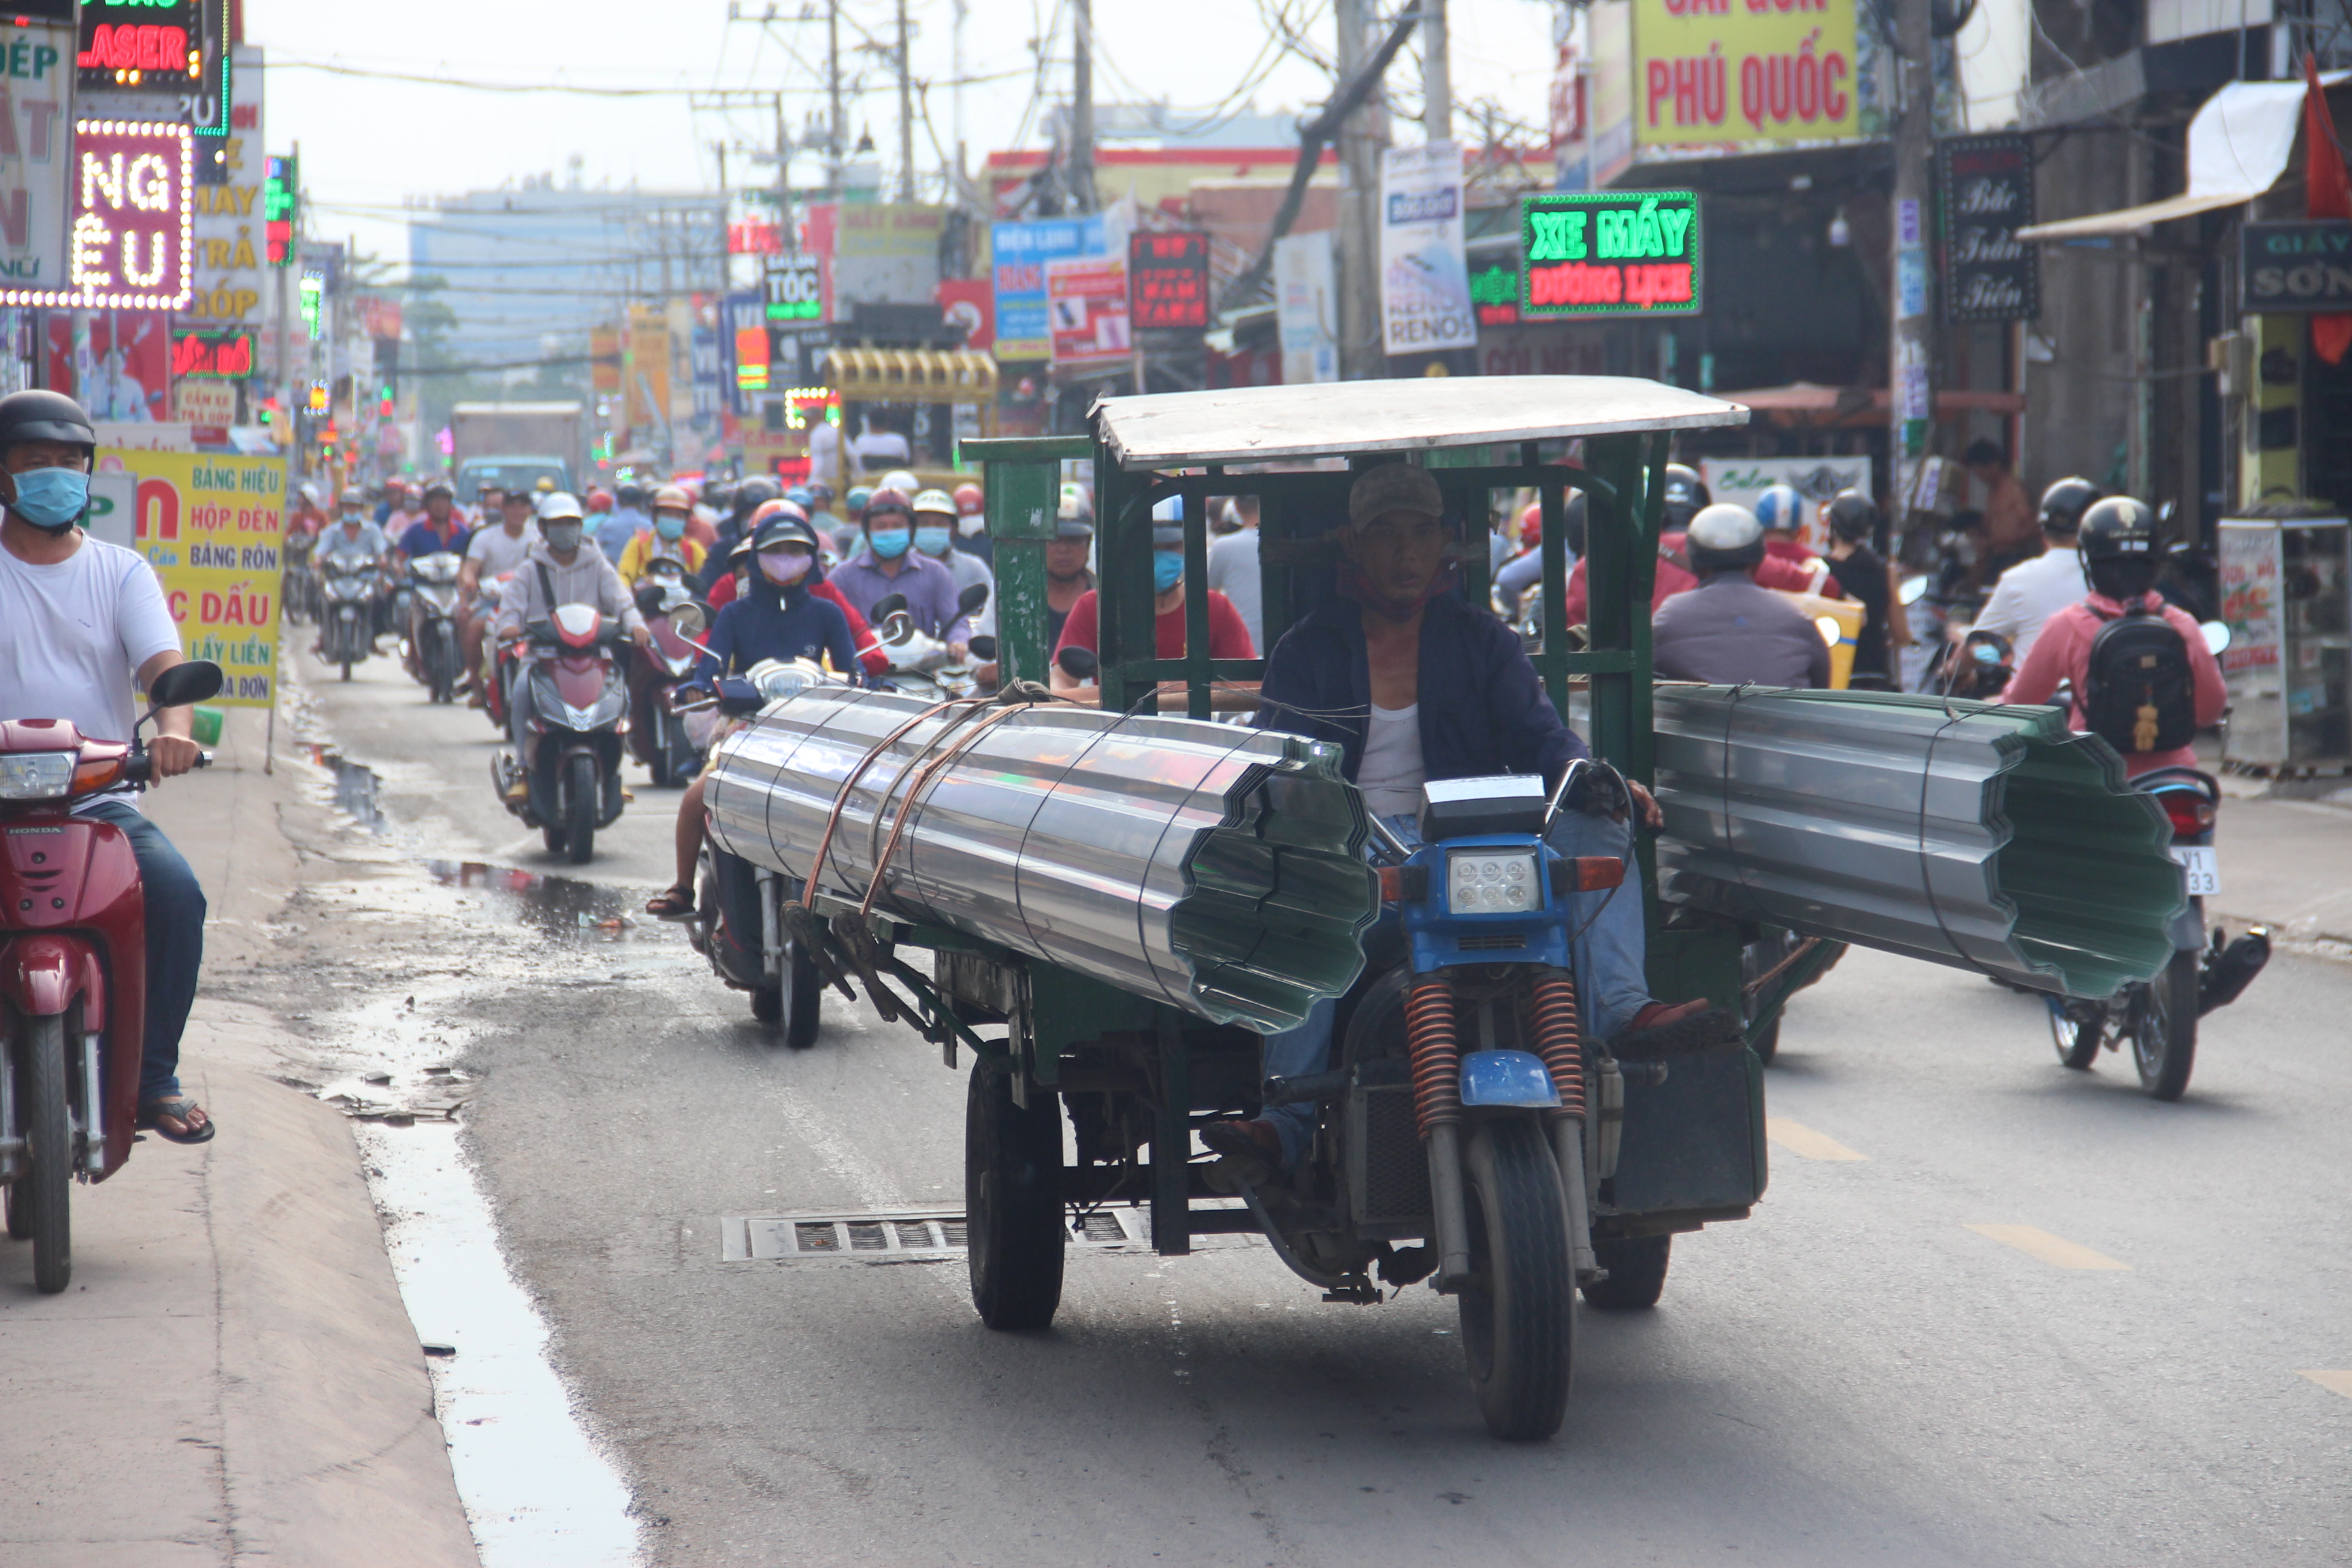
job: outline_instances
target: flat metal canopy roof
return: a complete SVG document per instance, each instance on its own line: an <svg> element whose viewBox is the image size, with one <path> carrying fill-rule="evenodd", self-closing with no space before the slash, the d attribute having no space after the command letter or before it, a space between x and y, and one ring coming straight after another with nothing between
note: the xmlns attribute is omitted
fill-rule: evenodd
<svg viewBox="0 0 2352 1568"><path fill-rule="evenodd" d="M1473 376L1410 378L1228 389L1100 399L1090 413L1101 437L1122 468L1143 469L1225 462L1263 462L1375 452L1729 426L1747 422L1749 411L1739 405L1642 378L1595 376Z"/></svg>

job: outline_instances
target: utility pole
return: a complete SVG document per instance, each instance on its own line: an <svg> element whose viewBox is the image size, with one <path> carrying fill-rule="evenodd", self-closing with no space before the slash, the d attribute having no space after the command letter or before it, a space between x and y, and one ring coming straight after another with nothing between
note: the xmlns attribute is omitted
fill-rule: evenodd
<svg viewBox="0 0 2352 1568"><path fill-rule="evenodd" d="M1091 0L1073 0L1073 68L1070 130L1066 174L1071 205L1080 214L1093 212L1098 205L1095 173L1095 124L1091 66L1092 46Z"/></svg>
<svg viewBox="0 0 2352 1568"><path fill-rule="evenodd" d="M965 79L967 73L965 37L970 8L969 0L954 0L952 31L951 133L955 170L950 187L951 199L960 201L963 194L966 152Z"/></svg>
<svg viewBox="0 0 2352 1568"><path fill-rule="evenodd" d="M827 153L827 194L829 198L838 200L842 187L842 169L845 126L839 42L840 0L827 0L827 71L829 118Z"/></svg>
<svg viewBox="0 0 2352 1568"><path fill-rule="evenodd" d="M1423 52L1423 121L1425 139L1433 144L1453 139L1453 108L1451 95L1447 10L1448 0L1419 0L1420 27Z"/></svg>
<svg viewBox="0 0 2352 1568"><path fill-rule="evenodd" d="M916 199L909 24L907 0L898 0L896 10L896 48L899 126L899 159L898 200L909 205Z"/></svg>
<svg viewBox="0 0 2352 1568"><path fill-rule="evenodd" d="M779 89L773 98L776 170L776 232L779 253L795 252L798 246L786 237L793 234L791 212L791 187L789 163L791 149L786 121L783 93ZM764 266L764 262L754 262L755 271ZM722 257L724 253L724 237L722 233Z"/></svg>
<svg viewBox="0 0 2352 1568"><path fill-rule="evenodd" d="M1381 342L1379 260L1381 151L1387 139L1387 114L1378 87L1344 122L1339 135L1340 184L1335 240L1339 296L1339 355L1341 380L1370 379L1386 374ZM1373 0L1332 0L1338 32L1338 78L1341 84L1352 80L1372 53Z"/></svg>
<svg viewBox="0 0 2352 1568"><path fill-rule="evenodd" d="M1904 521L1918 458L1924 455L1932 417L1931 352L1929 307L1930 272L1926 245L1931 193L1932 101L1930 0L1895 0L1896 115L1894 134L1891 213L1893 298L1890 310L1890 516L1899 530Z"/></svg>

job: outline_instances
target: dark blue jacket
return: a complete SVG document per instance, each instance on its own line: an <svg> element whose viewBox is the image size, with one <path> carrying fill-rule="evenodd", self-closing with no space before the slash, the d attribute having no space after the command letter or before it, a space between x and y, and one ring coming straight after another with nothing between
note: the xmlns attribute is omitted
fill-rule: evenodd
<svg viewBox="0 0 2352 1568"><path fill-rule="evenodd" d="M1553 709L1517 635L1495 617L1450 595L1429 604L1421 630L1418 682L1418 721L1426 778L1435 780L1508 773L1538 773L1555 781L1569 762L1590 753ZM1266 665L1258 725L1343 745L1346 777L1355 780L1361 759L1370 705L1369 668L1360 606L1335 599L1293 626L1276 647Z"/></svg>
<svg viewBox="0 0 2352 1568"><path fill-rule="evenodd" d="M845 617L832 600L812 596L804 587L795 586L781 596L757 584L749 594L721 607L704 643L708 651L697 666L694 679L706 684L722 674L740 674L764 659L792 660L828 656L835 672L856 677L861 671Z"/></svg>

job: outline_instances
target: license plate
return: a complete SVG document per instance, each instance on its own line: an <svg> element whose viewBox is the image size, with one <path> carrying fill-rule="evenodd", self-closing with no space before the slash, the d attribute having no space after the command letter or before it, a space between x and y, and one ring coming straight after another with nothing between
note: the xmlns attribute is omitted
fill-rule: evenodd
<svg viewBox="0 0 2352 1568"><path fill-rule="evenodd" d="M2170 848L2171 858L2183 868L2187 892L2192 896L2218 896L2218 861L2216 848L2209 846L2175 846Z"/></svg>

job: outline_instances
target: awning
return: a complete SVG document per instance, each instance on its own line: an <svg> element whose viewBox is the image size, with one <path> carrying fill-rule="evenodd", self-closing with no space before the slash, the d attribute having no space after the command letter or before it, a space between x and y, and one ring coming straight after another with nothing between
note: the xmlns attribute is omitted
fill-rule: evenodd
<svg viewBox="0 0 2352 1568"><path fill-rule="evenodd" d="M1839 387L1799 381L1780 386L1721 393L1724 398L1749 408L1756 416L1783 428L1811 427L1857 428L1884 425L1888 417L1889 397L1885 388ZM2023 393L1996 390L1940 389L1934 394L1934 416L1947 421L1975 411L2001 416L2021 412L2026 403Z"/></svg>
<svg viewBox="0 0 2352 1568"><path fill-rule="evenodd" d="M992 400L996 386L996 364L992 355L982 352L857 348L836 348L826 351L826 381L845 400L882 403L976 403Z"/></svg>
<svg viewBox="0 0 2352 1568"><path fill-rule="evenodd" d="M2268 190L2286 169L2300 128L2305 88L2301 80L2272 82L2235 82L2222 88L2198 110L2188 132L2188 190L2179 195L2109 212L2034 225L2016 231L2020 240L2054 241L2128 234L2175 219L2246 202ZM2321 74L2324 88L2352 79L2352 72L2339 71Z"/></svg>

